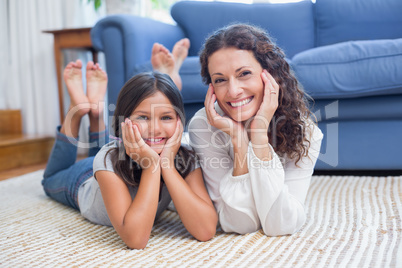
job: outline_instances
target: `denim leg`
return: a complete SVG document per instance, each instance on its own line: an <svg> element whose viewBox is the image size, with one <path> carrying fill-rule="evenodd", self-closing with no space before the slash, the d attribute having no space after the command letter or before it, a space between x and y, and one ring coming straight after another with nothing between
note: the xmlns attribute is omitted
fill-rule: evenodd
<svg viewBox="0 0 402 268"><path fill-rule="evenodd" d="M108 131L107 130L108 128L106 127L104 131L98 132L89 132L89 142L90 146L88 156L95 156L100 149L101 149L103 145L107 144L109 141L109 135L107 135Z"/></svg>
<svg viewBox="0 0 402 268"><path fill-rule="evenodd" d="M59 127L56 136L56 140L51 153L43 178L42 183L45 193L50 197L66 205L79 210L78 203L78 190L80 185L86 180L93 175L93 156L76 162L77 148L77 139L71 138L59 132Z"/></svg>

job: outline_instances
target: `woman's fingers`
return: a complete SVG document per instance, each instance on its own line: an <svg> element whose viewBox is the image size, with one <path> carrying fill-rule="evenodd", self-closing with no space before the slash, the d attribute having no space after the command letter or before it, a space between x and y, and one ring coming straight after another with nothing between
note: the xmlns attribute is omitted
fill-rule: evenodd
<svg viewBox="0 0 402 268"><path fill-rule="evenodd" d="M267 105L270 107L264 107L269 109L269 110L273 109L276 110L278 103L279 90L279 86L271 74L269 74L267 70L264 70L261 75L264 85L264 100L262 105Z"/></svg>
<svg viewBox="0 0 402 268"><path fill-rule="evenodd" d="M216 94L215 96L214 91L212 84L210 84L209 87L206 98L205 103L204 102L206 110L207 118L211 124L212 125L214 125L214 122L219 116L215 109Z"/></svg>

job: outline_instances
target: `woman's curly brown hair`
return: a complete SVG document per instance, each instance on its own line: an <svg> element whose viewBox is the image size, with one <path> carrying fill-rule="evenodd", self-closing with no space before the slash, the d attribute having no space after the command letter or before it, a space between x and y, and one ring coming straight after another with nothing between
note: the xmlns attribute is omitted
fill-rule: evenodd
<svg viewBox="0 0 402 268"><path fill-rule="evenodd" d="M275 151L282 156L286 155L292 159L296 159L296 163L304 156L306 156L310 143L306 133L308 127L306 127L306 120L311 114L308 108L307 96L299 84L285 58L284 52L275 44L264 30L255 26L244 24L235 24L219 29L206 39L200 54L201 75L205 84L211 83L211 79L208 67L208 60L211 55L220 49L232 47L243 50L248 50L253 52L254 56L261 66L271 74L278 84L280 88L278 99L278 107L270 124L269 133L271 143Z"/></svg>

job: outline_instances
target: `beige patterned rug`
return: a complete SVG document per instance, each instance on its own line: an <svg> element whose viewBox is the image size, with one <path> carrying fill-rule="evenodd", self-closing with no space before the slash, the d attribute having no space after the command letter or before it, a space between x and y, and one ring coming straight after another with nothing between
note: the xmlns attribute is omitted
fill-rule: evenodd
<svg viewBox="0 0 402 268"><path fill-rule="evenodd" d="M317 176L313 178L306 205L308 212L308 219L302 230L292 236L268 237L259 232L244 235L226 234L219 231L211 241L202 243L195 240L187 233L175 212L167 211L155 225L149 242L145 250L129 250L112 228L92 224L81 217L79 213L46 197L40 185L42 170L19 177L0 182L0 267L125 267L402 267L402 177L363 177Z"/></svg>

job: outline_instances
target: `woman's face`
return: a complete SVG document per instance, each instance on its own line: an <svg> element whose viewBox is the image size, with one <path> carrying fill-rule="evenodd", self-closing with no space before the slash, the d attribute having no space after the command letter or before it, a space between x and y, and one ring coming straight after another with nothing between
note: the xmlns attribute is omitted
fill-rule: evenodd
<svg viewBox="0 0 402 268"><path fill-rule="evenodd" d="M261 76L263 70L260 64L255 58L252 52L248 50L242 50L231 47L229 48L223 48L213 53L208 59L208 67L218 104L224 112L234 120L239 122L248 120L255 115L259 109L263 99L264 93L264 87Z"/></svg>
<svg viewBox="0 0 402 268"><path fill-rule="evenodd" d="M163 148L167 141L174 134L176 127L178 118L176 111L167 97L158 91L156 93L145 99L135 108L130 117L130 120L139 127L140 133L143 139L155 152L159 154L162 152Z"/></svg>

